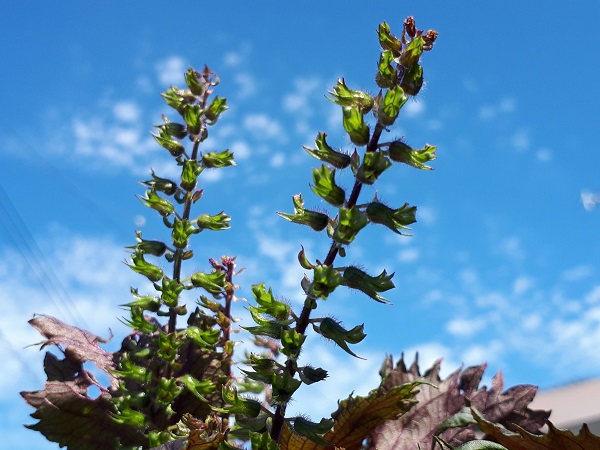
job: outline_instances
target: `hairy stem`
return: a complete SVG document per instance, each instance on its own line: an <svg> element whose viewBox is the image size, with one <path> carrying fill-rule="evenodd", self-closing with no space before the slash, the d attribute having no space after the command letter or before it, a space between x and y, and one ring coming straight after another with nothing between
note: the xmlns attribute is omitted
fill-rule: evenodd
<svg viewBox="0 0 600 450"><path fill-rule="evenodd" d="M275 412L271 429L271 437L274 441L279 442L284 422L285 416L286 405L278 405ZM307 328L309 324L310 316L312 309L308 305L312 300L307 298L300 315L296 323L296 331L301 334L305 334ZM379 142L380 137L384 127L378 123L375 128L366 148L366 152L372 152L376 150ZM356 205L363 185L360 181L356 180L355 181L352 191L345 206L350 208ZM325 259L322 265L332 266L339 252L339 248L336 242L332 242L331 246ZM294 376L296 371L290 364L286 364L289 373Z"/></svg>

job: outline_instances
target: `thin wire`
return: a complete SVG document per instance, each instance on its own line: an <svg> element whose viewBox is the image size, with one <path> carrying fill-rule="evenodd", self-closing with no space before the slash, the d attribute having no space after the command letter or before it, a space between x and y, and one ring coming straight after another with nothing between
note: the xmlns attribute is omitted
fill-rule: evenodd
<svg viewBox="0 0 600 450"><path fill-rule="evenodd" d="M0 182L0 208L4 211L2 215L3 227L31 269L40 284L48 296L63 316L68 315L73 322L82 326L88 327L84 318L62 284L59 278L45 257L39 246L4 189Z"/></svg>

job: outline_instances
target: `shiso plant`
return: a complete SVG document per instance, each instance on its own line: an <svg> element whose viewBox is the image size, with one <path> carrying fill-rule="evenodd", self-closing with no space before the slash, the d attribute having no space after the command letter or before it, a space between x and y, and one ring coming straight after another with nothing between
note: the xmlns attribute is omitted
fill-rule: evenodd
<svg viewBox="0 0 600 450"><path fill-rule="evenodd" d="M56 345L63 357L47 352L43 363L47 381L43 390L21 393L37 422L27 426L69 450L140 449L185 449L192 450L246 448L266 450L359 449L541 449L600 448L600 438L593 436L585 426L579 434L558 430L547 422L549 412L529 409L537 388L520 385L505 391L501 373L494 377L491 388L479 387L486 365L465 368L441 379L439 362L422 374L416 359L411 365L386 357L380 371L382 383L366 396L342 399L332 416L315 422L304 416L288 416L287 407L301 385L327 382L327 369L298 362L308 333L315 333L332 342L353 357L357 357L352 347L366 337L363 324L347 327L333 317L319 316L319 304L333 296L338 287L358 290L377 302L388 303L383 294L394 287L393 274L385 270L378 274L343 261L363 228L376 223L402 236L416 220L417 207L405 201L391 206L377 198L363 199L363 186L379 185L381 176L397 164L430 171L429 162L436 159L436 146L427 144L415 149L403 139L386 139L409 98L417 95L423 86L422 55L433 48L438 32L418 30L412 16L405 19L400 37L396 37L384 21L377 30L381 51L376 66L376 95L352 88L340 78L327 97L341 108L342 126L353 147L342 151L331 145L325 132L318 132L313 148L303 148L321 164L312 170L311 191L336 211L332 214L306 208L302 194L292 195L293 212L277 212L282 219L314 229L331 243L322 260L307 254L299 242L298 263L307 273L297 282L306 299L298 312L262 282L250 286L253 297L249 311L253 323L241 326L257 351L235 358L233 307L237 292L235 256L208 259L207 271L189 272L195 236L229 229L231 220L225 212L196 212L202 201L202 173L208 170L234 170L234 155L231 151L205 152L201 146L228 106L225 98L213 95L220 79L207 67L200 71L190 68L184 73L185 88L171 87L161 94L177 120L164 116L152 136L170 154L181 175L178 179L164 178L154 172L142 183L146 190L140 201L160 217L168 237L164 240L150 239L137 232L127 265L151 284L151 293L131 288L132 301L122 305L128 312L123 321L133 330L112 354L101 347L106 340L49 316L36 316L30 322L44 337L41 347ZM336 177L342 170L352 175L354 185L347 191L337 184ZM106 378L106 384L88 368L91 362ZM101 392L94 399L89 392L93 386ZM234 375L233 364L239 364L241 371ZM540 431L548 423L548 432Z"/></svg>

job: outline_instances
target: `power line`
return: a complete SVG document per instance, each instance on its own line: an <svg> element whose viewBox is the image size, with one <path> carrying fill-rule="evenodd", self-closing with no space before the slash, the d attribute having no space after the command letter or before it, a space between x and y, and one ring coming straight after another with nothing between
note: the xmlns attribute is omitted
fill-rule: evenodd
<svg viewBox="0 0 600 450"><path fill-rule="evenodd" d="M87 326L84 318L62 284L59 278L45 257L39 246L4 189L0 182L0 207L3 212L1 221L2 227L6 232L21 255L32 270L32 272L47 295L64 317L69 316L70 320L83 326Z"/></svg>

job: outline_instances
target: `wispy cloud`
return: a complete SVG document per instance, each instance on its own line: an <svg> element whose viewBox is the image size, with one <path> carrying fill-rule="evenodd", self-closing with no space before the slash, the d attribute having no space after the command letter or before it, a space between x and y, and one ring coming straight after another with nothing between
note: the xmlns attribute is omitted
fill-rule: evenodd
<svg viewBox="0 0 600 450"><path fill-rule="evenodd" d="M498 103L493 104L489 104L481 107L478 114L480 119L484 120L488 120L495 119L498 115L503 114L507 114L515 111L517 104L516 99L509 97L501 99Z"/></svg>
<svg viewBox="0 0 600 450"><path fill-rule="evenodd" d="M183 81L183 73L187 70L185 60L179 56L170 56L159 61L155 66L157 77L162 86L175 85L180 85Z"/></svg>
<svg viewBox="0 0 600 450"><path fill-rule="evenodd" d="M280 141L285 141L285 136L281 124L275 119L264 113L254 113L246 115L243 119L243 128L256 138L263 139L274 139Z"/></svg>

